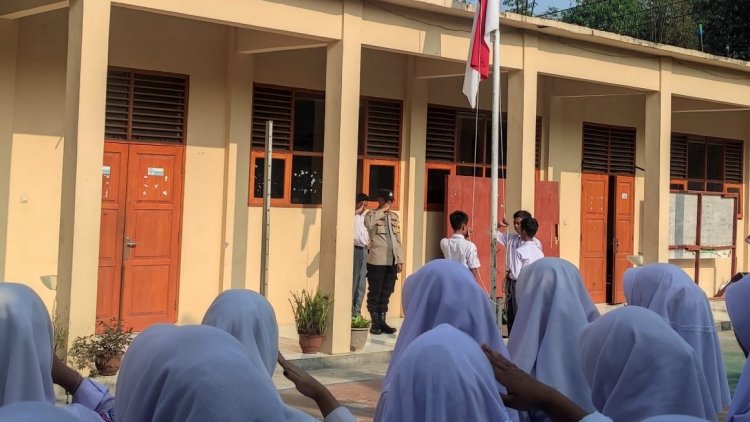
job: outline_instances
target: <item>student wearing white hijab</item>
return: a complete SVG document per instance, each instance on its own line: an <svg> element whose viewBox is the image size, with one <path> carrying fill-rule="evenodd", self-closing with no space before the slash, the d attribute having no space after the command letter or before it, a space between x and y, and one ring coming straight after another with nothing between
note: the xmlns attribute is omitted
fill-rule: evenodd
<svg viewBox="0 0 750 422"><path fill-rule="evenodd" d="M152 326L137 336L125 354L118 376L115 409L118 422L205 422L209 421L238 422L258 421L283 421L283 405L271 379L266 372L256 367L236 339L222 330L207 326L178 326L161 324Z"/></svg>
<svg viewBox="0 0 750 422"><path fill-rule="evenodd" d="M386 374L382 394L376 410L375 421L381 420L382 410L387 400L389 389L402 356L406 349L417 337L441 324L448 324L467 334L479 344L487 344L507 357L510 357L496 324L490 300L465 267L453 261L441 259L431 261L407 278L404 287L402 301L404 312L404 320ZM515 419L515 411L510 415ZM498 385L500 392L505 390Z"/></svg>
<svg viewBox="0 0 750 422"><path fill-rule="evenodd" d="M726 290L725 294L727 311L733 326L735 334L747 358L750 347L750 275L745 277L729 286ZM735 391L727 418L727 422L746 422L750 421L750 363L746 362Z"/></svg>
<svg viewBox="0 0 750 422"><path fill-rule="evenodd" d="M442 324L417 337L405 350L392 378L390 397L383 411L383 422L431 422L478 421L509 422L510 418L497 392L497 385L492 374L492 369L476 341L463 332L447 324Z"/></svg>
<svg viewBox="0 0 750 422"><path fill-rule="evenodd" d="M584 375L592 390L592 399L597 410L615 421L639 421L648 417L669 414L681 414L716 421L712 397L707 386L701 363L695 351L655 312L636 306L628 306L610 312L588 325L582 332L579 344L579 356Z"/></svg>
<svg viewBox="0 0 750 422"><path fill-rule="evenodd" d="M66 389L73 392L73 404L64 409L80 421L100 422L109 416L114 402L105 387L88 379L83 379L76 373L66 367L54 357L52 324L46 308L36 293L29 287L21 284L0 282L0 352L0 407L19 402L34 401L55 404L55 395L53 385L53 373L58 374L64 372L64 378L70 379L69 373L73 373L73 383L63 382Z"/></svg>
<svg viewBox="0 0 750 422"><path fill-rule="evenodd" d="M573 264L559 258L545 258L532 264L521 272L517 282L516 293L518 307L513 330L507 345L514 364L540 381L556 389L589 413L595 410L591 397L591 390L586 382L578 360L577 347L581 333L588 323L599 317L599 313L583 285L581 274ZM530 413L520 412L521 421L550 420L544 412L536 411Z"/></svg>
<svg viewBox="0 0 750 422"><path fill-rule="evenodd" d="M51 404L42 402L20 402L0 407L0 422L78 422L76 418L68 412Z"/></svg>
<svg viewBox="0 0 750 422"><path fill-rule="evenodd" d="M276 363L279 356L278 337L278 327L272 306L264 297L253 291L241 289L224 291L213 302L203 319L203 324L216 327L230 334L240 342L253 363L261 370L266 372L272 377L276 367ZM312 397L318 402L326 422L345 421L354 421L354 416L344 407L335 402L330 406L322 405L320 400L333 399L327 389L318 383L312 387L317 389L319 394L328 397ZM315 419L307 414L284 404L285 421L290 422L315 421ZM291 373L305 372L295 368ZM285 372L290 375L290 370ZM285 365L290 365L285 361Z"/></svg>
<svg viewBox="0 0 750 422"><path fill-rule="evenodd" d="M702 365L709 390L712 396L714 412L719 413L730 403L730 392L719 339L709 302L705 294L681 268L671 264L652 264L641 267L628 269L625 274L623 282L624 293L628 304L646 308L658 314L694 349Z"/></svg>

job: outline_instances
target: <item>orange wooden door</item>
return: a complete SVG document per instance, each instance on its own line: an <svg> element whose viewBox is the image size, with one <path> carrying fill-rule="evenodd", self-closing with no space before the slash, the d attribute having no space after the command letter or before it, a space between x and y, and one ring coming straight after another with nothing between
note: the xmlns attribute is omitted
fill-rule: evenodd
<svg viewBox="0 0 750 422"><path fill-rule="evenodd" d="M124 144L105 142L102 172L102 201L100 235L100 242L96 316L98 321L108 322L113 318L119 318L120 310L120 303L123 248L123 237L125 221L128 145Z"/></svg>
<svg viewBox="0 0 750 422"><path fill-rule="evenodd" d="M490 192L491 188L489 178L474 178L470 176L447 176L445 203L446 236L452 236L452 229L450 225L449 216L453 211L460 210L469 214L470 221L469 225L473 232L470 239L476 245L481 266L480 273L485 291L490 292ZM502 296L503 281L505 272L504 267L505 249L498 244L497 263L498 270L497 285L497 298ZM500 183L498 206L499 214L503 215L502 203L503 191Z"/></svg>
<svg viewBox="0 0 750 422"><path fill-rule="evenodd" d="M536 236L542 244L545 256L550 257L560 257L558 233L559 217L559 186L558 182L546 181L537 181L535 185L535 201L534 216L540 225Z"/></svg>
<svg viewBox="0 0 750 422"><path fill-rule="evenodd" d="M594 174L582 174L581 213L581 238L580 269L587 289L594 303L602 303L606 301L607 251L608 187L608 175Z"/></svg>
<svg viewBox="0 0 750 422"><path fill-rule="evenodd" d="M182 145L151 145L106 143L103 173L109 168L109 177L103 176L103 201L97 318L102 319L117 317L134 330L141 331L153 323L175 322L177 303L184 151ZM117 196L112 198L112 187L116 183L118 187Z"/></svg>
<svg viewBox="0 0 750 422"><path fill-rule="evenodd" d="M613 245L614 261L614 274L612 274L613 288L613 292L612 303L621 303L625 302L625 298L622 283L624 273L631 265L627 257L633 254L634 246L634 200L635 178L632 176L615 176L615 182L614 215L615 221Z"/></svg>

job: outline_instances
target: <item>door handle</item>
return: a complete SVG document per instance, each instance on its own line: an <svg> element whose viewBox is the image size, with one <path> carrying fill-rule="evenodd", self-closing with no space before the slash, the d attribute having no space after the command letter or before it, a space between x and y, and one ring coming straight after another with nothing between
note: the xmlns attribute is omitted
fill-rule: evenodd
<svg viewBox="0 0 750 422"><path fill-rule="evenodd" d="M125 238L124 247L125 245L124 252L124 258L125 260L129 259L129 255L130 249L136 247L137 243L132 241L129 237L126 236Z"/></svg>

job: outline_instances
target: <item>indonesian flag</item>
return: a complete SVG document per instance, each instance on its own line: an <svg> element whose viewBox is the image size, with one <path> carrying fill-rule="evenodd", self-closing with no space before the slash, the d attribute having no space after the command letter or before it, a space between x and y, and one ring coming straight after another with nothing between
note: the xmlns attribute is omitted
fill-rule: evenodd
<svg viewBox="0 0 750 422"><path fill-rule="evenodd" d="M480 80L484 80L488 77L490 66L490 34L499 28L499 0L477 0L476 11L472 28L469 55L466 66L463 88L463 92L469 101L472 108L476 108L476 102Z"/></svg>

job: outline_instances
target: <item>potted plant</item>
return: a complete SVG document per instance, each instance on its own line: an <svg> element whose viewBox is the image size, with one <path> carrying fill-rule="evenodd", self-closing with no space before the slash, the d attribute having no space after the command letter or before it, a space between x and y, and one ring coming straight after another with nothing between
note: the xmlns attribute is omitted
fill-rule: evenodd
<svg viewBox="0 0 750 422"><path fill-rule="evenodd" d="M105 376L115 375L119 369L122 356L126 348L132 342L132 328L125 330L122 323L113 318L108 324L100 320L98 324L101 329L101 333L82 337L77 337L74 341L69 353L75 366L80 370L87 368L91 368L93 362L97 374Z"/></svg>
<svg viewBox="0 0 750 422"><path fill-rule="evenodd" d="M308 354L313 354L318 352L321 346L326 331L329 309L333 300L317 291L315 294L303 289L300 293L293 292L290 301L293 311L296 326L299 337L299 343L303 353Z"/></svg>
<svg viewBox="0 0 750 422"><path fill-rule="evenodd" d="M355 351L363 349L367 340L369 328L372 322L360 315L352 316L351 327L351 331L350 350Z"/></svg>

